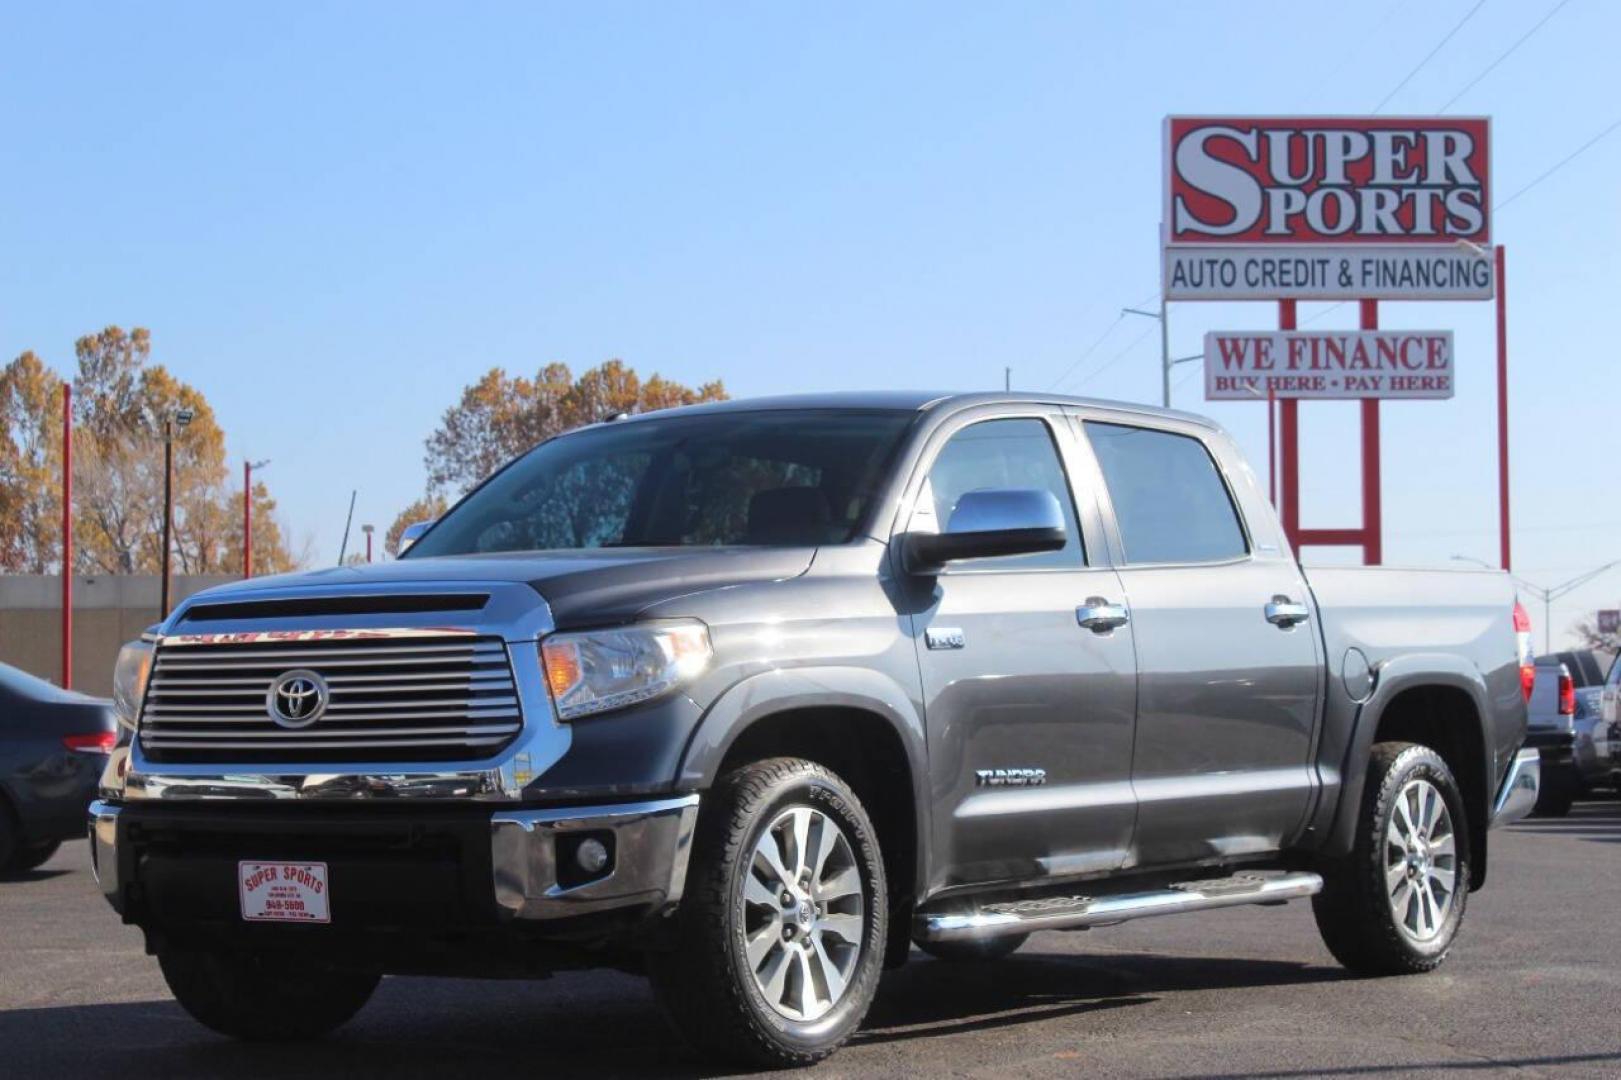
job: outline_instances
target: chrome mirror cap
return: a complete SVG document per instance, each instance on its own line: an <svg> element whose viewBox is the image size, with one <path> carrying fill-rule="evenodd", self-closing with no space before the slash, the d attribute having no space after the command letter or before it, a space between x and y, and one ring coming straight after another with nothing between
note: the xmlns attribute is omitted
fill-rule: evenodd
<svg viewBox="0 0 1621 1080"><path fill-rule="evenodd" d="M435 520L424 520L407 525L402 532L398 544L398 553L402 555L425 533L433 526Z"/></svg>

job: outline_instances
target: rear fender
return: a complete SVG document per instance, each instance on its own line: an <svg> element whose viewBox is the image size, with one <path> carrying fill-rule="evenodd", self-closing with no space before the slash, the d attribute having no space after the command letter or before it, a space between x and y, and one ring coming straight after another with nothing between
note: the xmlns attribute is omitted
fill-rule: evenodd
<svg viewBox="0 0 1621 1080"><path fill-rule="evenodd" d="M1475 790L1484 793L1485 804L1471 808L1472 820L1488 821L1495 777L1494 740L1487 727L1492 711L1488 687L1479 670L1461 658L1443 653L1408 654L1379 663L1375 670L1376 680L1372 696L1358 710L1349 744L1341 768L1340 796L1323 852L1334 857L1348 854L1354 845L1356 825L1367 778L1371 751L1381 721L1388 706L1406 691L1434 687L1458 690L1469 696L1475 717L1468 722L1478 725L1482 757L1468 766L1477 769ZM1471 846L1477 853L1484 853L1484 830L1472 829Z"/></svg>

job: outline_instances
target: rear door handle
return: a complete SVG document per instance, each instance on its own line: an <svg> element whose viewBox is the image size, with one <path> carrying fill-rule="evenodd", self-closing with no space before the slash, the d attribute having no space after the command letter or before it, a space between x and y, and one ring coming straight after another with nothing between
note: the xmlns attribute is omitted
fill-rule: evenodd
<svg viewBox="0 0 1621 1080"><path fill-rule="evenodd" d="M1096 633L1102 634L1129 623L1129 613L1125 605L1115 604L1101 597L1089 597L1084 604L1075 609L1079 625Z"/></svg>
<svg viewBox="0 0 1621 1080"><path fill-rule="evenodd" d="M1290 628L1309 619L1310 615L1309 608L1305 604L1292 601L1289 597L1280 594L1275 596L1264 607L1265 618L1269 622L1281 628Z"/></svg>

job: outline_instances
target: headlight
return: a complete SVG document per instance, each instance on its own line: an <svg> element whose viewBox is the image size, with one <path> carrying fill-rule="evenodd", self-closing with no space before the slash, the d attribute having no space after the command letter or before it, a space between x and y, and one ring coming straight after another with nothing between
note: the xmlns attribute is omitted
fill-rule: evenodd
<svg viewBox="0 0 1621 1080"><path fill-rule="evenodd" d="M116 712L120 723L129 728L134 729L153 661L153 645L144 641L135 641L122 646L116 662L113 683Z"/></svg>
<svg viewBox="0 0 1621 1080"><path fill-rule="evenodd" d="M657 697L700 673L711 659L711 648L707 628L699 622L680 622L551 635L540 643L546 677L560 719L569 720L623 707Z"/></svg>

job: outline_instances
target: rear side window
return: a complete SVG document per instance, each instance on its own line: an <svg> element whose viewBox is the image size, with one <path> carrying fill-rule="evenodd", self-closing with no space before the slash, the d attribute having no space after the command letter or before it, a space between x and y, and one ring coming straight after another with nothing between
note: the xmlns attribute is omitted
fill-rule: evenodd
<svg viewBox="0 0 1621 1080"><path fill-rule="evenodd" d="M1087 421L1084 426L1101 468L1114 509L1128 563L1180 563L1221 561L1244 556L1248 549L1238 515L1225 484L1204 444L1196 438L1163 431Z"/></svg>

